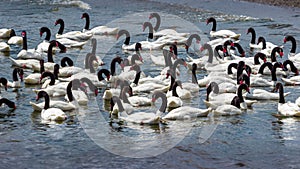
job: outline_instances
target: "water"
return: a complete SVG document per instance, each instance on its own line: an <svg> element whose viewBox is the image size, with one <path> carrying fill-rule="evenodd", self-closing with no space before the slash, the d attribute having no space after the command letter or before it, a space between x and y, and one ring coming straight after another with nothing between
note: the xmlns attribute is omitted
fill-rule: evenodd
<svg viewBox="0 0 300 169"><path fill-rule="evenodd" d="M152 168L156 167L169 168L237 168L241 167L250 168L283 168L287 167L298 168L300 164L298 159L300 147L299 119L293 118L284 119L280 121L271 114L277 112L277 102L273 101L257 103L243 115L232 117L222 117L213 119L218 126L209 139L200 145L199 138L203 129L211 124L210 118L200 118L190 124L186 122L173 122L162 132L156 128L135 126L130 126L119 132L113 129L106 123L102 121L96 121L93 117L109 117L106 108L102 101L91 100L87 107L82 107L79 112L67 112L69 119L60 125L49 125L41 123L39 112L34 112L28 101L35 101L35 95L32 89L39 86L26 86L14 92L10 88L8 92L2 91L1 96L9 98L17 104L17 110L11 111L2 106L0 110L0 145L1 168L93 168ZM261 5L253 5L246 2L232 1L217 1L207 1L196 3L192 1L138 1L132 0L120 1L98 1L90 0L82 2L78 1L19 1L15 0L0 4L0 16L1 27L14 28L19 35L22 30L27 30L29 48L33 48L43 39L39 37L39 27L48 26L52 31L52 36L59 29L53 25L56 19L63 18L66 23L66 31L83 29L84 23L80 18L83 12L88 12L91 17L91 26L119 23L125 26L129 23L120 23L115 19L121 19L125 16L135 16L138 11L140 19L133 18L129 19L132 24L131 30L135 28L140 30L143 20L148 18L140 13L154 11L176 15L194 24L190 31L200 29L204 35L200 37L204 40L211 27L206 25L205 21L207 17L213 16L220 20L217 29L229 28L242 34L240 43L245 47L248 55L250 55L248 47L250 40L250 35L246 35L246 30L250 27L254 27L258 36L262 35L266 36L268 41L281 45L284 35L290 34L294 36L299 44L299 9L280 8ZM93 140L88 130L96 132L93 127L99 123L99 133L107 133L100 135L106 141L118 139L120 134L130 136L138 142L145 143L144 148L160 138L164 138L161 144L168 146L164 139L168 137L176 139L169 141L179 142L175 147L157 156L145 158L131 158L115 155L105 147L98 146L97 140ZM97 53L108 63L116 54L125 56L117 46L122 43L122 39L115 44L115 37L97 37L98 41ZM67 54L56 54L55 61L66 55L75 59L76 66L82 66L80 61L91 49L90 42L82 49L68 50ZM0 54L1 70L0 75L11 80L11 65L7 55ZM147 51L142 51L146 64L141 68L150 75L156 75L160 70L150 65L147 56ZM201 89L198 96L187 104L204 108L202 100L205 96L205 90ZM298 96L298 87L288 86L284 90L292 92L285 100L294 101ZM10 57L15 57L21 47L14 46L10 53ZM183 68L181 80L188 80L190 73ZM141 32L137 37L131 37L133 41L143 40L146 35ZM291 44L286 44L284 50L286 56ZM204 76L205 72L199 71L197 75L199 79ZM184 50L181 48L179 57L185 58ZM150 111L155 110L155 106L141 110ZM174 21L170 16L169 22L173 25L178 25ZM182 141L180 135L188 133ZM179 130L192 127L190 131ZM101 99L102 91L96 100ZM177 28L186 31L185 27Z"/></svg>

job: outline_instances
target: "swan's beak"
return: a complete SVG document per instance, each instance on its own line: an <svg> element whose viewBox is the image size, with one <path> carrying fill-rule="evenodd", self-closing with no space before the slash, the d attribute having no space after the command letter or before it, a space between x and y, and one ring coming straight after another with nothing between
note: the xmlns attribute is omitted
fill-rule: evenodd
<svg viewBox="0 0 300 169"><path fill-rule="evenodd" d="M282 52L279 53L280 57L281 57L285 54Z"/></svg>
<svg viewBox="0 0 300 169"><path fill-rule="evenodd" d="M154 103L156 100L155 98L151 98L153 99L150 101Z"/></svg>
<svg viewBox="0 0 300 169"><path fill-rule="evenodd" d="M36 101L40 100L39 99L38 95L37 97L36 95Z"/></svg>
<svg viewBox="0 0 300 169"><path fill-rule="evenodd" d="M285 44L287 41L285 37L283 41L284 41Z"/></svg>

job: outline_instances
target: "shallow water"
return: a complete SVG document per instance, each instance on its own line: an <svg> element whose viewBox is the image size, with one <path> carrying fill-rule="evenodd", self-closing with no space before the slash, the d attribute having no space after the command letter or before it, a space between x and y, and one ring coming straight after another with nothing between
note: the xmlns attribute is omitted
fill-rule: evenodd
<svg viewBox="0 0 300 169"><path fill-rule="evenodd" d="M34 112L28 101L35 101L35 93L31 90L39 86L26 86L14 92L10 89L6 92L2 90L1 96L12 99L17 105L17 110L11 111L4 107L0 107L0 146L1 168L92 168L148 168L152 167L173 168L236 168L240 167L251 168L283 168L287 167L298 168L300 164L298 159L300 147L299 119L291 118L280 120L271 115L277 111L277 101L255 103L252 108L242 115L233 117L221 117L212 119L208 118L199 118L195 121L171 122L169 126L163 129L144 126L128 126L119 130L112 127L107 123L108 115L106 108L101 98L103 92L102 88L99 97L91 99L87 107L82 107L79 111L67 112L70 118L64 123L57 125L50 125L41 123L39 112ZM56 19L63 18L66 23L66 31L81 30L85 23L80 18L82 13L86 11L91 15L91 27L106 24L113 26L117 24L121 27L127 27L138 35L132 37L132 42L146 39L146 34L141 31L142 23L148 20L147 14L153 11L161 12L166 19L162 28L175 25L178 30L191 32L202 30L201 38L204 44L211 26L204 23L207 17L213 16L220 20L217 29L229 28L242 34L240 42L246 49L248 57L250 55L248 45L251 35L246 35L246 31L250 26L255 28L257 36L264 35L270 41L279 45L283 44L284 35L291 34L299 41L300 37L299 24L299 9L280 8L261 5L250 6L248 2L231 1L221 2L221 6L216 5L217 1L205 1L201 3L193 4L194 1L138 1L132 0L100 1L90 0L77 2L64 0L50 1L8 1L0 4L0 21L5 28L14 28L19 35L23 29L27 31L29 48L33 48L44 39L39 37L39 27L48 26L52 31L52 36L59 29L53 25ZM107 68L111 59L117 55L125 56L118 46L122 44L122 39L116 42L115 37L99 37L97 52L107 64L103 67ZM58 54L53 58L57 61L64 56L68 56L74 59L77 66L82 66L82 61L86 53L91 50L90 42L82 49L76 49L68 50L66 54ZM11 64L7 55L0 54L1 76L11 79ZM153 76L159 74L159 69L150 64L147 51L141 51L146 63L142 68L147 74ZM201 89L197 97L186 103L196 107L205 108L202 100L205 96L205 89ZM294 101L299 95L298 87L289 86L284 89L292 93L285 100ZM182 72L180 79L184 81L189 80L190 74L185 68L181 68ZM21 47L14 46L8 56L15 57ZM132 156L146 156L152 151L160 155L144 158L128 158ZM139 111L154 111L159 104L155 106L139 109ZM184 48L179 50L179 57L185 58ZM291 44L286 44L284 50L286 57ZM197 77L202 78L206 72L199 71ZM124 138L132 138L131 142L125 142ZM136 154L126 154L130 150ZM208 140L200 137L207 136Z"/></svg>

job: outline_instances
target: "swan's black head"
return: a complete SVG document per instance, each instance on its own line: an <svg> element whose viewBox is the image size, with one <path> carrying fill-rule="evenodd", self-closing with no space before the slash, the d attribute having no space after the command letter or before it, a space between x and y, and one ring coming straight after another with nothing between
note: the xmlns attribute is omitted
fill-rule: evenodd
<svg viewBox="0 0 300 169"><path fill-rule="evenodd" d="M251 31L251 33L255 31L254 30L251 26L250 28L248 28L247 33L248 35Z"/></svg>
<svg viewBox="0 0 300 169"><path fill-rule="evenodd" d="M0 80L0 82L4 87L6 91L8 86L7 85L8 82L6 78L1 77Z"/></svg>
<svg viewBox="0 0 300 169"><path fill-rule="evenodd" d="M136 43L135 47L135 51L139 51L142 50L142 44L138 42L139 43Z"/></svg>
<svg viewBox="0 0 300 169"><path fill-rule="evenodd" d="M3 102L5 104L10 108L16 109L16 107L15 103L5 98L1 98L0 101L0 106L2 106Z"/></svg>
<svg viewBox="0 0 300 169"><path fill-rule="evenodd" d="M21 34L21 36L24 37L22 38L27 37L26 31L22 31Z"/></svg>
<svg viewBox="0 0 300 169"><path fill-rule="evenodd" d="M89 17L88 13L83 13L81 19Z"/></svg>
<svg viewBox="0 0 300 169"><path fill-rule="evenodd" d="M57 19L55 23L55 26L59 24L60 24L64 23L63 19Z"/></svg>
<svg viewBox="0 0 300 169"><path fill-rule="evenodd" d="M198 64L194 63L192 65L192 70L195 71L197 70L197 65Z"/></svg>
<svg viewBox="0 0 300 169"><path fill-rule="evenodd" d="M9 37L17 36L16 35L15 30L13 29L11 29L10 36Z"/></svg>
<svg viewBox="0 0 300 169"><path fill-rule="evenodd" d="M208 24L212 22L216 21L215 18L211 17L207 19L206 22Z"/></svg>

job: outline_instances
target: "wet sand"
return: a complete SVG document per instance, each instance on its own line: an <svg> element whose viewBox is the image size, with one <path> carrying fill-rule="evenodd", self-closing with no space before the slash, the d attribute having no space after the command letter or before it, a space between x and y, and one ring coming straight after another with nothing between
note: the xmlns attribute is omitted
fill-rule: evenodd
<svg viewBox="0 0 300 169"><path fill-rule="evenodd" d="M298 0L242 0L244 1L253 2L265 4L269 5L278 6L292 7L296 7L300 8L300 1Z"/></svg>

